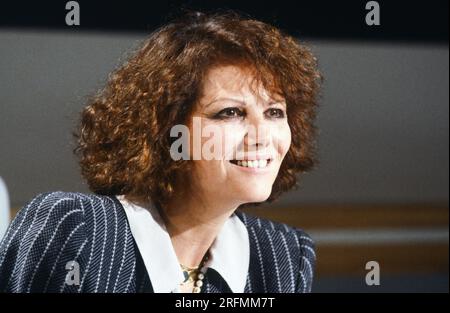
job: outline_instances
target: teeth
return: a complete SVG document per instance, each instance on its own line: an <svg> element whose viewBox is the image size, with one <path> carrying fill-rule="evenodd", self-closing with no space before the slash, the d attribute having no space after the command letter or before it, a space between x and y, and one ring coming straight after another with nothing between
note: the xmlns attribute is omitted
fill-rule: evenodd
<svg viewBox="0 0 450 313"><path fill-rule="evenodd" d="M239 160L236 162L238 166L253 168L263 168L267 166L268 162L268 160L267 159L264 159L260 160Z"/></svg>

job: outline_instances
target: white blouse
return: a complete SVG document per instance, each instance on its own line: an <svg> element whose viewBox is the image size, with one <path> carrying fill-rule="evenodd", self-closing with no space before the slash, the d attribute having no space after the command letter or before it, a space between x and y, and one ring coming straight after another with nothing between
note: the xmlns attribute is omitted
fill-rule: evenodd
<svg viewBox="0 0 450 313"><path fill-rule="evenodd" d="M179 285L183 282L184 277L170 238L163 221L156 208L152 205L148 208L144 208L126 200L123 195L115 196L121 203L125 210L132 234L135 240L149 276L154 292L161 293L180 292ZM248 270L249 270L250 252L248 232L246 227L236 215L232 214L223 226L210 248L210 257L205 266L212 268L220 274L234 293L240 293L244 292Z"/></svg>

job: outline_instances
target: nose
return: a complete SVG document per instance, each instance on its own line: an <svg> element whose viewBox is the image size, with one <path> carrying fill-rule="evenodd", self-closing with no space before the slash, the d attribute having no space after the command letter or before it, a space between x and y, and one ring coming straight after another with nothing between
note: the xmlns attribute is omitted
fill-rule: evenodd
<svg viewBox="0 0 450 313"><path fill-rule="evenodd" d="M248 119L247 130L244 140L245 146L249 148L250 151L255 149L260 150L267 147L270 143L271 139L269 126L267 122L263 116L254 115L252 116L248 116L247 121Z"/></svg>

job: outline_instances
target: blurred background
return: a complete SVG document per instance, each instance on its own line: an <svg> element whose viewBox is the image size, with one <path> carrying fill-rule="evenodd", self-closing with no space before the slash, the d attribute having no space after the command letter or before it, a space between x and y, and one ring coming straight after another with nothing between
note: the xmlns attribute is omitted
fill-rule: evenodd
<svg viewBox="0 0 450 313"><path fill-rule="evenodd" d="M448 1L429 1L426 5L404 0L393 4L380 0L381 25L369 26L365 23L366 1L352 1L336 4L328 1L291 3L280 1L265 4L247 1L237 4L230 1L171 1L147 4L127 0L126 6L100 1L80 1L80 26L65 25L65 1L51 1L45 5L35 3L21 7L15 4L2 8L0 15L0 174L9 192L3 192L3 203L9 203L11 219L21 207L39 193L56 190L89 192L71 152L73 145L71 134L87 96L103 86L110 72L122 62L154 28L167 21L181 7L206 11L229 8L279 26L312 48L319 60L319 66L325 78L318 119L320 164L315 170L301 177L299 188L283 196L277 203L247 210L252 213L302 228L317 242L317 264L313 292L448 292L449 142L449 84ZM365 281L368 261L377 261L380 267L380 285L368 286ZM6 214L0 215L0 227L10 221Z"/></svg>

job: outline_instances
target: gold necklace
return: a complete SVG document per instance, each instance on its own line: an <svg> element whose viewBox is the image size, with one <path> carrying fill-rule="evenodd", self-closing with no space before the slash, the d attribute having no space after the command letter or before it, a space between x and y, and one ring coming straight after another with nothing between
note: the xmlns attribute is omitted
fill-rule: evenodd
<svg viewBox="0 0 450 313"><path fill-rule="evenodd" d="M184 277L183 285L184 284L194 281L197 275L198 271L198 267L188 267L180 263L180 265L182 269Z"/></svg>
<svg viewBox="0 0 450 313"><path fill-rule="evenodd" d="M188 284L192 282L193 282L194 286L193 290L191 291L194 293L199 293L201 292L201 288L203 285L204 274L203 273L204 269L203 268L206 262L208 261L209 257L209 249L207 252L200 263L200 265L196 267L188 267L180 263L180 266L183 272L183 273L185 280L180 284L183 285Z"/></svg>

